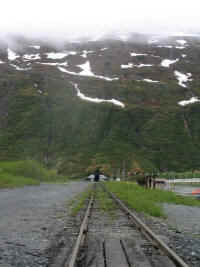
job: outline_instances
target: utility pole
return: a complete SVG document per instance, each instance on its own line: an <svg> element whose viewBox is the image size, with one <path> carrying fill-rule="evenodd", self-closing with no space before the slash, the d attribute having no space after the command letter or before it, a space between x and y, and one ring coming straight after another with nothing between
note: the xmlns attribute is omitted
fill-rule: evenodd
<svg viewBox="0 0 200 267"><path fill-rule="evenodd" d="M125 161L124 159L122 166L123 164L122 169L122 178L125 182L126 176L126 172L125 165Z"/></svg>
<svg viewBox="0 0 200 267"><path fill-rule="evenodd" d="M120 167L117 171L117 178L121 178L121 172Z"/></svg>

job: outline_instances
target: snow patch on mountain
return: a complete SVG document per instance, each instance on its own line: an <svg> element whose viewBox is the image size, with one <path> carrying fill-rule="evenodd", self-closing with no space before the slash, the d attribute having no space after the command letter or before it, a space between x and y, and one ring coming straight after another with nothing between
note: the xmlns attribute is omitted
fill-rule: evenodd
<svg viewBox="0 0 200 267"><path fill-rule="evenodd" d="M94 51L91 51L83 50L81 55L80 56L84 58L87 58L87 55L91 53L94 53Z"/></svg>
<svg viewBox="0 0 200 267"><path fill-rule="evenodd" d="M133 63L128 63L127 65L123 65L122 63L121 68L122 69L134 68L132 67L134 66Z"/></svg>
<svg viewBox="0 0 200 267"><path fill-rule="evenodd" d="M118 78L111 78L103 76L97 75L94 74L91 70L90 62L88 61L85 63L77 66L79 67L84 70L80 72L79 75L82 76L88 76L97 78L102 79L109 81L118 80Z"/></svg>
<svg viewBox="0 0 200 267"><path fill-rule="evenodd" d="M183 87L188 87L184 84L187 83L185 82L192 81L191 76L192 78L192 74L190 73L188 73L184 74L178 71L174 71L174 75L175 75L178 81L178 84Z"/></svg>
<svg viewBox="0 0 200 267"><path fill-rule="evenodd" d="M79 67L83 70L79 73L79 75L84 76L95 76L95 75L91 70L90 62L88 61L85 63L77 66Z"/></svg>
<svg viewBox="0 0 200 267"><path fill-rule="evenodd" d="M162 67L166 67L169 68L171 64L173 64L179 61L179 59L172 60L168 59L164 59L163 61L162 59L161 65Z"/></svg>
<svg viewBox="0 0 200 267"><path fill-rule="evenodd" d="M77 96L83 100L84 100L96 103L101 103L105 102L114 104L115 105L119 106L123 108L125 107L125 104L115 99L108 100L104 99L94 98L86 96L82 93L81 94L79 87L78 89L78 84L72 83L74 86L77 92Z"/></svg>
<svg viewBox="0 0 200 267"><path fill-rule="evenodd" d="M141 64L137 65L135 65L133 66L139 68L146 67L152 67L154 65L150 64Z"/></svg>
<svg viewBox="0 0 200 267"><path fill-rule="evenodd" d="M148 54L143 53L145 54L140 53L136 53L132 52L129 54L133 57L140 56L147 56Z"/></svg>
<svg viewBox="0 0 200 267"><path fill-rule="evenodd" d="M182 106L183 106L194 103L199 102L200 102L200 99L197 97L190 97L192 98L188 100L184 100L177 103Z"/></svg>
<svg viewBox="0 0 200 267"><path fill-rule="evenodd" d="M121 67L121 69L126 69L135 67L138 68L147 67L151 67L154 65L150 64L144 64L134 65L133 63L129 63L126 65L122 64Z"/></svg>
<svg viewBox="0 0 200 267"><path fill-rule="evenodd" d="M37 62L37 64L45 65L54 66L68 66L67 60L66 62L60 63L56 62L50 63L52 62L47 62L41 63L43 62Z"/></svg>
<svg viewBox="0 0 200 267"><path fill-rule="evenodd" d="M161 48L169 48L170 49L174 47L171 45L159 45L156 47Z"/></svg>
<svg viewBox="0 0 200 267"><path fill-rule="evenodd" d="M100 51L104 51L109 49L105 47L103 48L101 48Z"/></svg>
<svg viewBox="0 0 200 267"><path fill-rule="evenodd" d="M148 44L152 44L160 42L156 39L150 39L149 41L148 39Z"/></svg>
<svg viewBox="0 0 200 267"><path fill-rule="evenodd" d="M187 41L183 40L177 40L175 41L181 45L183 45L187 44Z"/></svg>
<svg viewBox="0 0 200 267"><path fill-rule="evenodd" d="M160 83L160 81L153 80L149 79L143 79L143 81L151 83Z"/></svg>
<svg viewBox="0 0 200 267"><path fill-rule="evenodd" d="M26 68L22 68L14 64L10 64L10 66L14 67L16 70L21 71L27 71L32 69L30 67Z"/></svg>
<svg viewBox="0 0 200 267"><path fill-rule="evenodd" d="M52 59L61 59L69 55L69 53L67 52L61 52L63 53L59 52L54 53L56 52L51 52L49 53L45 53L47 57L47 58Z"/></svg>
<svg viewBox="0 0 200 267"><path fill-rule="evenodd" d="M40 46L38 45L29 45L29 47L39 50L40 48Z"/></svg>
<svg viewBox="0 0 200 267"><path fill-rule="evenodd" d="M18 58L20 57L20 56L9 48L7 48L8 58L8 60L13 61Z"/></svg>
<svg viewBox="0 0 200 267"><path fill-rule="evenodd" d="M66 70L66 69L62 67L58 67L58 71L59 69L60 71L71 75L80 76L79 73L74 72Z"/></svg>
<svg viewBox="0 0 200 267"><path fill-rule="evenodd" d="M27 55L29 54L23 55L23 59L26 61L33 60L40 60L41 58L39 53L35 54L31 54Z"/></svg>
<svg viewBox="0 0 200 267"><path fill-rule="evenodd" d="M185 46L177 46L174 48L182 50L183 49L185 49Z"/></svg>
<svg viewBox="0 0 200 267"><path fill-rule="evenodd" d="M68 73L68 74L72 75L81 76L92 77L105 80L110 81L118 80L120 78L111 78L103 76L97 75L96 75L91 71L90 62L88 61L85 63L77 66L79 67L83 70L82 71L78 73L66 70L66 69L62 67L58 67L58 69L62 72Z"/></svg>

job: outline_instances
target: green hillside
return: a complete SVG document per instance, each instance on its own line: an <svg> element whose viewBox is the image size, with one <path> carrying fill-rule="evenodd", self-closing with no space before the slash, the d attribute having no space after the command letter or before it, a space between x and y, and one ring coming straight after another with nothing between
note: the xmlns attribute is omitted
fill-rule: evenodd
<svg viewBox="0 0 200 267"><path fill-rule="evenodd" d="M145 170L161 170L181 171L199 169L200 141L200 125L199 121L200 107L199 102L182 107L176 103L187 98L193 93L200 95L200 84L198 80L194 81L189 88L180 87L175 80L168 78L170 72L166 72L165 82L158 84L139 82L132 78L124 78L124 72L118 81L109 82L93 78L70 76L60 72L55 67L35 65L30 72L21 72L14 70L9 66L3 65L1 69L0 84L0 160L16 160L33 159L43 162L49 167L57 168L59 173L63 173L74 177L83 176L93 170L96 166L100 166L106 173L110 174L125 164L127 170L139 167ZM99 104L83 100L78 97L72 82L78 83L80 89L86 96L108 99L117 99L125 104L125 109L109 103ZM161 74L159 66L153 73L158 80ZM144 69L137 69L137 75L144 75Z"/></svg>

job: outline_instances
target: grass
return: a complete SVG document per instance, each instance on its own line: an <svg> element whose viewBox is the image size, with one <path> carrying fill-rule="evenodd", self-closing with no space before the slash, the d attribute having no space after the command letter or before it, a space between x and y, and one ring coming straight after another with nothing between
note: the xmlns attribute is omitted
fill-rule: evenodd
<svg viewBox="0 0 200 267"><path fill-rule="evenodd" d="M89 188L85 191L80 194L69 202L68 205L71 206L71 214L72 216L76 216L80 211L82 209L85 207L86 201L89 197L91 193L92 190L90 185Z"/></svg>
<svg viewBox="0 0 200 267"><path fill-rule="evenodd" d="M56 170L49 170L47 169L41 164L36 161L32 160L25 160L23 161L6 161L0 162L0 188L8 188L19 187L27 185L39 185L41 181L42 182L63 182L67 180L67 178L63 176L57 175Z"/></svg>
<svg viewBox="0 0 200 267"><path fill-rule="evenodd" d="M104 212L108 213L112 216L114 216L114 211L116 208L116 206L112 199L108 196L108 194L101 189L102 188L97 187L95 196L95 200L98 204L99 208ZM71 206L71 214L72 216L76 216L80 211L82 209L85 207L86 202L90 196L91 193L93 189L91 184L88 189L82 193L80 194L75 198L71 200L71 201L67 204Z"/></svg>
<svg viewBox="0 0 200 267"><path fill-rule="evenodd" d="M200 201L197 200L190 197L177 196L176 194L172 192L155 189L155 190L150 189L146 189L133 183L129 182L130 183L124 182L110 182L106 184L108 189L114 193L131 208L135 209L138 212L142 212L149 215L157 217L165 217L165 215L161 203L171 203L179 205L198 206L200 207Z"/></svg>
<svg viewBox="0 0 200 267"><path fill-rule="evenodd" d="M22 176L15 176L9 173L3 172L1 172L0 175L0 188L7 188L22 187L26 185L39 185L39 181L35 180L31 178L27 178Z"/></svg>
<svg viewBox="0 0 200 267"><path fill-rule="evenodd" d="M98 188L97 191L96 196L96 200L98 203L100 209L104 212L108 213L112 216L116 215L115 214L114 212L116 208L116 205L113 200L109 197L107 193L102 190L103 189Z"/></svg>

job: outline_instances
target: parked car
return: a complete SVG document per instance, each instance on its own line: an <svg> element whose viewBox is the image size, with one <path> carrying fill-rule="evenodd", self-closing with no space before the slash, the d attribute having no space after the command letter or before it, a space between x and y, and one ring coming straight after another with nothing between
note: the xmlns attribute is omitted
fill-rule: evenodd
<svg viewBox="0 0 200 267"><path fill-rule="evenodd" d="M93 174L91 174L87 176L86 179L87 180L91 181L92 183L94 181L95 175ZM108 180L108 177L102 174L100 174L99 177L99 181L104 181Z"/></svg>

